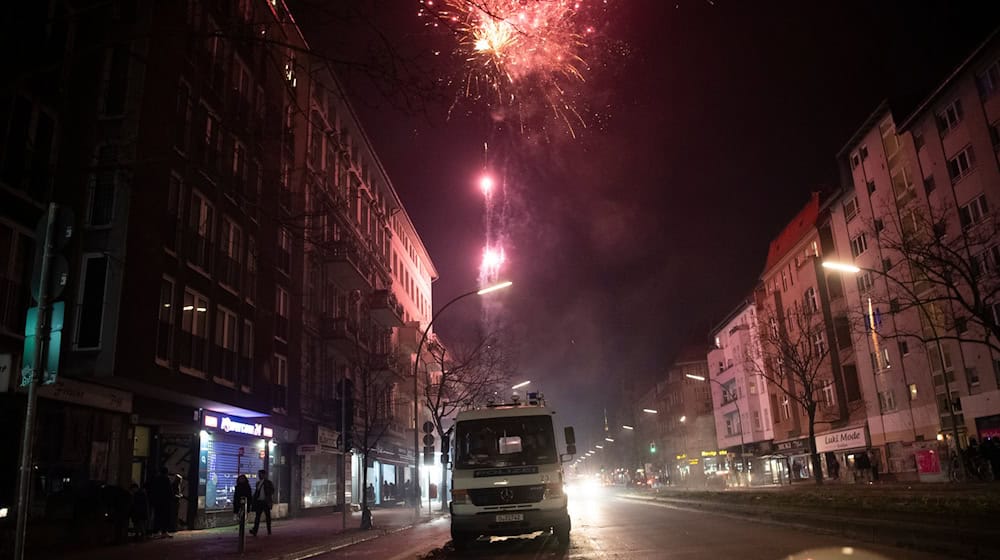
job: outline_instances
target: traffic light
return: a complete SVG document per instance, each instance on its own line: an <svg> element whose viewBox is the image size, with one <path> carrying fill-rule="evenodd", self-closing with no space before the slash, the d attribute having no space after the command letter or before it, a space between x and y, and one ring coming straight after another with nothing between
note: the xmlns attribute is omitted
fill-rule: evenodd
<svg viewBox="0 0 1000 560"><path fill-rule="evenodd" d="M422 427L424 433L423 440L424 448L423 452L425 465L432 465L434 461L434 450L435 438L433 434L434 424L429 421L425 421Z"/></svg>
<svg viewBox="0 0 1000 560"><path fill-rule="evenodd" d="M649 447L649 451L651 454L655 454L656 452L656 446L655 442L650 442Z"/></svg>

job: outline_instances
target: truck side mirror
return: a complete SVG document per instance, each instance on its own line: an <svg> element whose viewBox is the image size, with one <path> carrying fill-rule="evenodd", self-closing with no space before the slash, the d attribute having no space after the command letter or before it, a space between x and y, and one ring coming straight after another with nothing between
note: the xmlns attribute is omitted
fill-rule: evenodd
<svg viewBox="0 0 1000 560"><path fill-rule="evenodd" d="M567 453L571 455L576 455L575 437L575 433L573 427L568 426L564 428L564 436L567 446Z"/></svg>

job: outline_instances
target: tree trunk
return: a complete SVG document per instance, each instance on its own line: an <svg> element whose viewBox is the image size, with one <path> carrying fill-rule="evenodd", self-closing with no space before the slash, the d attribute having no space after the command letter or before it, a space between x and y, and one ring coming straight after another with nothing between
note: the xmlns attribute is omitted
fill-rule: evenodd
<svg viewBox="0 0 1000 560"><path fill-rule="evenodd" d="M368 503L368 456L370 451L366 446L362 454L362 461L361 468L362 472L361 483L361 506L362 512L361 529L372 529L372 523L371 514Z"/></svg>
<svg viewBox="0 0 1000 560"><path fill-rule="evenodd" d="M821 458L816 449L815 434L815 404L807 409L808 420L809 446L813 477L816 485L823 485L823 480Z"/></svg>

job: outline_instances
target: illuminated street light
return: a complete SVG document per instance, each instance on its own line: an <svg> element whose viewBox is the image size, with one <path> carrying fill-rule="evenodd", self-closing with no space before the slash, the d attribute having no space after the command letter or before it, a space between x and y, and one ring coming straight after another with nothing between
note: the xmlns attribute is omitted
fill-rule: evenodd
<svg viewBox="0 0 1000 560"><path fill-rule="evenodd" d="M686 416L682 415L679 419L679 421L683 423L686 422Z"/></svg>
<svg viewBox="0 0 1000 560"><path fill-rule="evenodd" d="M608 437L607 438L606 436L605 441L613 443L615 441L614 438Z"/></svg>
<svg viewBox="0 0 1000 560"><path fill-rule="evenodd" d="M622 425L622 428L626 430L634 430L634 427L629 425Z"/></svg>
<svg viewBox="0 0 1000 560"><path fill-rule="evenodd" d="M506 288L512 285L512 281L505 281L479 290L475 293L478 295L483 295L489 293Z"/></svg>
<svg viewBox="0 0 1000 560"><path fill-rule="evenodd" d="M532 382L529 379L528 381L524 381L516 384L511 388L514 390L518 389L522 387L526 386Z"/></svg>
<svg viewBox="0 0 1000 560"><path fill-rule="evenodd" d="M658 412L657 410L648 408L644 408L643 411L645 413L654 414L658 414Z"/></svg>
<svg viewBox="0 0 1000 560"><path fill-rule="evenodd" d="M419 480L419 458L420 454L419 441L419 432L417 428L419 424L419 411L418 370L420 362L420 353L426 341L432 326L445 310L455 303L467 297L475 295L482 295L506 288L512 285L512 281L505 281L485 288L460 294L442 306L435 315L431 317L423 332L415 352L416 356L413 366L413 415L414 437L413 446L414 490L415 496L414 515L419 518L421 501L419 497L420 493L419 484L415 482Z"/></svg>
<svg viewBox="0 0 1000 560"><path fill-rule="evenodd" d="M595 448L599 449L603 449L603 446L601 445L595 445Z"/></svg>
<svg viewBox="0 0 1000 560"><path fill-rule="evenodd" d="M822 267L833 270L837 271L850 273L855 274L859 273L862 270L860 268L854 265L845 263L841 263L829 261L822 261Z"/></svg>

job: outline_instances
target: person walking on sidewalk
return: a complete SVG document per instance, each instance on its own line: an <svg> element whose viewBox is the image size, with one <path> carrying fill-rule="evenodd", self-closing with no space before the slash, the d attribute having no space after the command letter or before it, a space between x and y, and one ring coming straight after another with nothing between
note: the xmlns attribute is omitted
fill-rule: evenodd
<svg viewBox="0 0 1000 560"><path fill-rule="evenodd" d="M252 503L254 492L250 485L246 475L241 474L238 478L234 491L233 502L234 512L238 517L246 515L247 510Z"/></svg>
<svg viewBox="0 0 1000 560"><path fill-rule="evenodd" d="M133 527L134 534L137 540L142 540L147 536L148 532L149 506L148 496L145 490L141 488L138 484L132 483L130 487L130 491L132 495L132 504L130 513L130 517Z"/></svg>
<svg viewBox="0 0 1000 560"><path fill-rule="evenodd" d="M267 477L267 472L263 469L258 471L258 481L253 496L253 506L255 514L254 526L250 533L251 535L256 536L259 529L261 514L265 514L267 531L269 536L271 533L271 509L273 502L274 487L272 482Z"/></svg>

